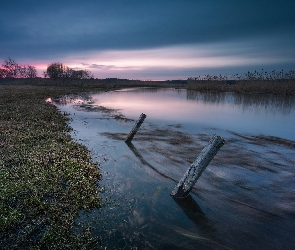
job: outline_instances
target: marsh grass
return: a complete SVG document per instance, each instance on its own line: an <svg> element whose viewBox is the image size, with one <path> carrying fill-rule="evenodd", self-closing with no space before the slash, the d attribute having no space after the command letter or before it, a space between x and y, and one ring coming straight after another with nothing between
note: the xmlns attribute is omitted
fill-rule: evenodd
<svg viewBox="0 0 295 250"><path fill-rule="evenodd" d="M99 238L91 236L91 230L86 226L77 230L81 233L74 233L75 219L79 211L101 207L98 184L101 177L97 164L92 162L89 151L83 146L73 141L69 134L68 117L60 113L56 107L43 101L48 97L57 97L64 94L78 93L83 91L80 87L54 87L23 85L0 85L0 230L1 249L92 249L99 246Z"/></svg>
<svg viewBox="0 0 295 250"><path fill-rule="evenodd" d="M295 95L295 79L287 80L261 80L222 80L221 81L217 80L188 80L186 88L190 90L205 91L231 92L240 93L253 93L264 94L287 95Z"/></svg>

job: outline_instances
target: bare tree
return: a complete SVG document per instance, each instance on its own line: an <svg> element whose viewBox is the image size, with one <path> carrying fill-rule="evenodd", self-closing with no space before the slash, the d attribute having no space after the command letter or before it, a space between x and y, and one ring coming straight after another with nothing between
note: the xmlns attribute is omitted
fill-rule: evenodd
<svg viewBox="0 0 295 250"><path fill-rule="evenodd" d="M43 72L45 78L48 77L52 79L58 79L62 78L67 79L89 79L93 77L92 73L90 71L84 70L76 70L72 69L67 66L66 66L61 63L52 63L47 67L47 71L45 72Z"/></svg>
<svg viewBox="0 0 295 250"><path fill-rule="evenodd" d="M37 72L35 67L30 65L20 65L10 58L7 58L2 65L3 68L0 68L0 78L34 78L37 76Z"/></svg>
<svg viewBox="0 0 295 250"><path fill-rule="evenodd" d="M6 78L7 71L5 70L7 69L1 68L0 69L0 78Z"/></svg>
<svg viewBox="0 0 295 250"><path fill-rule="evenodd" d="M36 78L37 76L37 71L35 67L30 65L28 65L26 69L26 78Z"/></svg>
<svg viewBox="0 0 295 250"><path fill-rule="evenodd" d="M46 75L50 78L54 79L63 78L65 69L64 65L61 63L54 63L50 64L47 68Z"/></svg>
<svg viewBox="0 0 295 250"><path fill-rule="evenodd" d="M72 75L71 77L75 79L88 79L93 78L93 74L89 71L85 70L74 70L72 71Z"/></svg>
<svg viewBox="0 0 295 250"><path fill-rule="evenodd" d="M6 73L5 78L18 78L20 75L20 67L15 61L10 58L6 59L2 65L3 68Z"/></svg>

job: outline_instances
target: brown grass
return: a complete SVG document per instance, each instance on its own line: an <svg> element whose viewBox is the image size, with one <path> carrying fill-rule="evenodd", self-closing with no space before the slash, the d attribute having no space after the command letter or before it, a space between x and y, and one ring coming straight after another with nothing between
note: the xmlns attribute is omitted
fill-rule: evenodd
<svg viewBox="0 0 295 250"><path fill-rule="evenodd" d="M270 94L281 95L295 95L295 80L275 80L277 81L269 80L252 80L222 81L205 81L199 80L201 81L188 81L187 89L201 91L210 91L225 92L248 93Z"/></svg>

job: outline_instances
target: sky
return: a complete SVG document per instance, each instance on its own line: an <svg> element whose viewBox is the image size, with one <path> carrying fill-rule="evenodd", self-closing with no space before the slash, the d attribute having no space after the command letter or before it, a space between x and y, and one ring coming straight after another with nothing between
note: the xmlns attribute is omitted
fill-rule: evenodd
<svg viewBox="0 0 295 250"><path fill-rule="evenodd" d="M295 70L295 0L288 0L249 0L245 1L227 0L90 0L53 0L49 1L35 0L0 0L0 65L6 59L11 58L21 64L30 64L36 67L40 77L50 63L60 62L74 69L83 69L90 70L96 78L122 78L148 80L186 79L190 77L209 74L214 75L224 75L241 74L251 71L271 70L284 71Z"/></svg>

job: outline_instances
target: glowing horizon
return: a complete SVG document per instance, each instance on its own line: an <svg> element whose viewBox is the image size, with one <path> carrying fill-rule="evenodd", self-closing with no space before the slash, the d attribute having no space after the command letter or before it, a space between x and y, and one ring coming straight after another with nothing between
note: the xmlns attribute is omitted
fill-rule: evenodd
<svg viewBox="0 0 295 250"><path fill-rule="evenodd" d="M239 44L235 44L231 46L224 46L221 44L213 44L204 46L188 45L160 47L151 49L91 51L65 56L54 61L58 61L71 68L76 69L90 70L94 75L95 78L112 78L145 79L157 80L170 79L177 77L187 78L187 77L199 75L198 72L203 72L207 70L207 74L211 74L210 71L214 69L216 71L220 68L220 74L224 74L224 68L230 68L245 67L245 74L248 66L257 67L271 65L275 63L283 63L292 61L292 58L284 57L275 57L272 55L264 55L263 57L258 53L237 54L235 51ZM41 62L34 65L41 75L50 63ZM188 71L187 76L185 73L180 76L170 75L174 72ZM157 75L162 71L164 78ZM166 77L164 72L170 72ZM194 74L189 72L197 72Z"/></svg>
<svg viewBox="0 0 295 250"><path fill-rule="evenodd" d="M188 77L208 74L212 75L241 74L251 71L264 69L271 70L294 70L295 66L294 46L295 42L294 1L286 1L282 3L272 0L266 4L256 3L254 9L251 1L236 1L231 3L220 1L174 1L172 5L169 1L133 1L131 5L121 1L106 1L89 0L81 4L72 0L70 5L57 2L42 2L37 5L32 2L20 1L16 4L8 0L0 7L0 19L2 24L0 28L0 52L2 61L9 57L21 64L36 65L39 77L49 64L56 62L60 62L74 69L86 69L92 72L96 78L117 78L161 80L168 79L184 79ZM28 15L29 8L34 10Z"/></svg>

